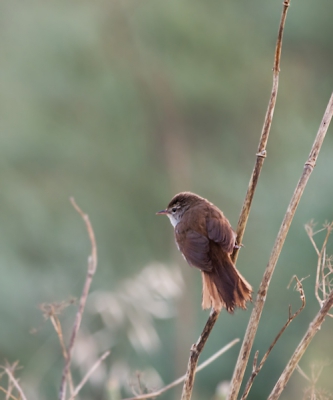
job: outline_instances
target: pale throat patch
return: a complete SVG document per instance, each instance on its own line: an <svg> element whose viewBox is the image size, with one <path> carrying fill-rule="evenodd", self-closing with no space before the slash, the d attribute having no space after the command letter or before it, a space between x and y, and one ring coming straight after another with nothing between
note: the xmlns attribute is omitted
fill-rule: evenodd
<svg viewBox="0 0 333 400"><path fill-rule="evenodd" d="M174 226L172 227L176 227L176 226L179 222L179 220L175 218L175 216L171 214L167 214L168 218L169 218L171 223Z"/></svg>

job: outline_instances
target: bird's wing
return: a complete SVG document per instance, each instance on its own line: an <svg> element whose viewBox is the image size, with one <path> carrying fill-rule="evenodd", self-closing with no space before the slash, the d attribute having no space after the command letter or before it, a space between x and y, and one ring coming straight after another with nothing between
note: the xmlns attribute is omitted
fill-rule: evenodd
<svg viewBox="0 0 333 400"><path fill-rule="evenodd" d="M221 218L221 215L217 216L211 215L206 221L207 234L209 239L215 242L220 244L223 250L228 253L232 253L235 245L236 234L233 230L227 218Z"/></svg>
<svg viewBox="0 0 333 400"><path fill-rule="evenodd" d="M208 255L209 251L209 242L208 238L204 236L193 230L189 230L180 232L176 229L175 233L179 248L186 260L190 265L198 268L203 271L212 271L212 265L210 259Z"/></svg>

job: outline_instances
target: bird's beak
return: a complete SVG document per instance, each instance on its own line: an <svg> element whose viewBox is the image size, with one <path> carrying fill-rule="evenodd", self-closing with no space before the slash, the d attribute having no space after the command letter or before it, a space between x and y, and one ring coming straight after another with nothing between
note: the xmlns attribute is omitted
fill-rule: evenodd
<svg viewBox="0 0 333 400"><path fill-rule="evenodd" d="M168 214L168 213L167 209L163 210L162 210L158 212L156 212L156 215L163 215Z"/></svg>

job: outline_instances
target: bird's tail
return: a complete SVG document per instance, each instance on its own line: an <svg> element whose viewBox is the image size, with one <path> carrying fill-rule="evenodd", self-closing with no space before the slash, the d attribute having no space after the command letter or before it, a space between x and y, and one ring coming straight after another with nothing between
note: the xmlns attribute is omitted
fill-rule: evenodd
<svg viewBox="0 0 333 400"><path fill-rule="evenodd" d="M219 265L209 272L202 272L203 284L203 290L202 305L203 309L211 308L212 307L216 310L220 310L224 307L227 311L232 313L235 307L240 307L246 310L246 302L251 300L252 287L238 271L234 265L228 254L224 254L223 260L220 260Z"/></svg>

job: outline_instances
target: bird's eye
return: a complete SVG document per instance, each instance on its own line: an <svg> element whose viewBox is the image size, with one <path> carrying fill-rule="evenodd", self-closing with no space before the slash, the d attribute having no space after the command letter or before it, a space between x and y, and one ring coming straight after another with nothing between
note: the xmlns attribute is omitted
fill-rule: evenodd
<svg viewBox="0 0 333 400"><path fill-rule="evenodd" d="M172 208L172 213L175 213L177 210L177 208L175 207Z"/></svg>

